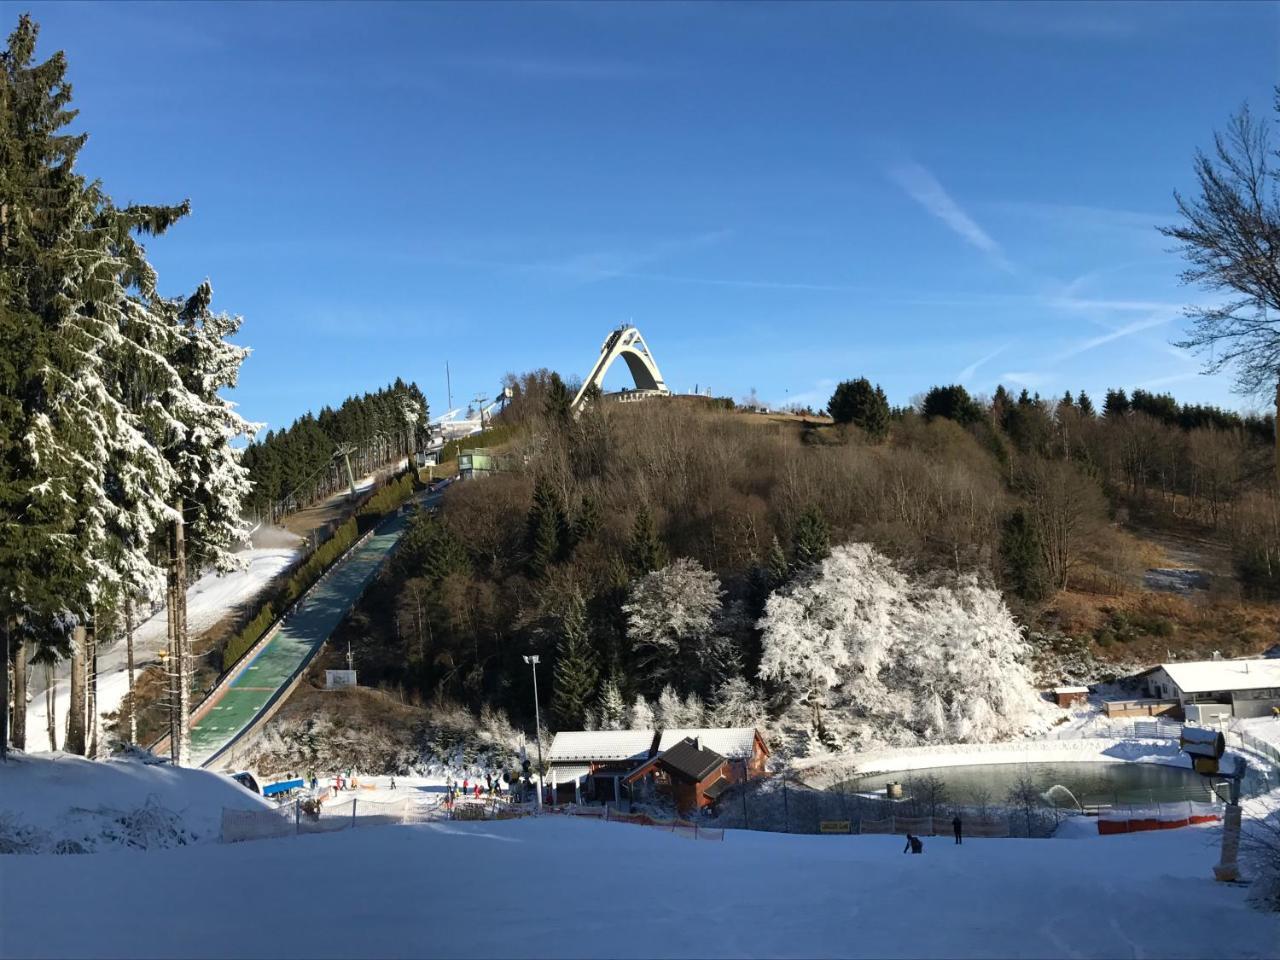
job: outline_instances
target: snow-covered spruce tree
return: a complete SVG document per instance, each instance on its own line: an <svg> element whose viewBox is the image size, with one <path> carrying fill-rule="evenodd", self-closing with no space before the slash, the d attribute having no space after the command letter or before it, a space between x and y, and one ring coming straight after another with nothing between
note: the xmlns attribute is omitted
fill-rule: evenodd
<svg viewBox="0 0 1280 960"><path fill-rule="evenodd" d="M968 577L943 586L911 581L868 544L850 544L836 548L827 560L770 599L759 625L763 633L762 678L782 684L803 710L782 718L795 733L816 734L831 746L868 746L880 743L945 742L981 742L1004 739L1038 723L1046 709L1036 692L1028 665L1030 648L998 593Z"/></svg>
<svg viewBox="0 0 1280 960"><path fill-rule="evenodd" d="M215 390L235 380L197 368L182 354L183 330L156 291L156 277L138 237L159 234L188 212L188 205L116 207L100 187L74 172L74 162L85 137L60 133L73 118L62 55L32 67L37 28L24 16L2 59L5 108L0 129L0 206L5 218L0 257L4 301L0 354L16 363L5 372L4 435L15 438L0 469L4 515L18 518L0 539L10 546L0 558L5 605L40 622L79 620L90 625L93 613L127 590L155 596L166 574L156 559L155 542L178 518L183 474L215 483L228 450L190 432L208 428L210 409L223 404ZM87 720L77 696L68 728L68 748L82 753ZM169 458L174 436L188 443L185 462ZM72 644L73 661L85 658L82 644ZM205 379L212 385L212 399L200 389ZM208 542L220 542L211 527Z"/></svg>
<svg viewBox="0 0 1280 960"><path fill-rule="evenodd" d="M188 725L191 659L186 614L186 571L208 565L223 573L236 567L233 549L247 540L248 528L242 518L242 505L250 490L248 475L230 441L255 434L261 425L246 422L219 392L236 386L240 367L250 351L229 341L242 324L240 318L211 312L212 288L206 280L187 301L158 301L155 308L163 329L175 338L169 360L174 374L166 390L165 406L174 420L162 449L175 474L169 560L169 585L173 643L172 694L176 712L174 758L181 765L189 760L189 734Z"/></svg>
<svg viewBox="0 0 1280 960"><path fill-rule="evenodd" d="M658 723L654 710L643 695L638 695L629 710L627 716L627 724L629 729L642 730L654 729Z"/></svg>
<svg viewBox="0 0 1280 960"><path fill-rule="evenodd" d="M0 497L9 525L3 532L0 577L8 616L48 623L65 613L87 620L102 592L126 575L157 581L159 572L149 558L149 533L166 509L164 495L172 478L166 463L142 434L136 417L113 390L112 371L117 364L149 361L149 347L133 340L127 328L140 300L154 294L154 275L134 234L163 232L187 207L115 207L99 186L73 171L84 137L61 132L73 118L64 57L57 53L45 64L33 65L37 27L23 16L3 55L4 110L0 112L0 206L4 218L0 262L5 303L0 324L0 354L6 358L3 376L5 454L0 470ZM85 717L77 711L71 722L71 749L82 750ZM84 657L76 644L72 657Z"/></svg>
<svg viewBox="0 0 1280 960"><path fill-rule="evenodd" d="M587 632L584 601L576 589L570 597L567 609L562 619L561 638L558 644L554 671L553 694L553 713L560 729L581 729L596 697L599 675L595 654Z"/></svg>
<svg viewBox="0 0 1280 960"><path fill-rule="evenodd" d="M646 575L633 583L628 601L622 608L627 618L627 634L640 682L651 690L673 682L685 687L720 678L725 644L715 630L724 592L717 577L692 559L680 558L669 565Z"/></svg>
<svg viewBox="0 0 1280 960"><path fill-rule="evenodd" d="M603 730L622 730L627 720L627 708L620 691L620 686L616 676L611 676L603 685L597 705L597 714L599 718L599 727Z"/></svg>

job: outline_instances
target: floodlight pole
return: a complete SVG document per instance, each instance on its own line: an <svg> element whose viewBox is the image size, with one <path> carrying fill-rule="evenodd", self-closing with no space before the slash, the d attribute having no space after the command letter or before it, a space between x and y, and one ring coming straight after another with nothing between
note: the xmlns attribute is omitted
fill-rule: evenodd
<svg viewBox="0 0 1280 960"><path fill-rule="evenodd" d="M544 786L543 775L543 760L541 748L540 712L538 699L536 667L540 661L539 655L523 655L524 662L531 665L533 676L535 707L535 724L538 753L538 808L542 807Z"/></svg>

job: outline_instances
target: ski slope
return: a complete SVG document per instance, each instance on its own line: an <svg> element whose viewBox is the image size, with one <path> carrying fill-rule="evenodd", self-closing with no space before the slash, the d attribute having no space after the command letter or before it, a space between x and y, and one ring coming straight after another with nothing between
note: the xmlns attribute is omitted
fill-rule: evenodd
<svg viewBox="0 0 1280 960"><path fill-rule="evenodd" d="M143 854L78 857L41 855L21 858L21 879L0 900L0 955L13 956L241 957L821 957L1271 957L1280 943L1280 917L1248 908L1245 890L1210 880L1217 830L1193 828L1121 836L1050 840L971 840L962 845L927 837L923 856L902 855L902 838L878 836L802 836L728 831L723 843L698 841L643 827L545 816L515 821L391 826L226 845L211 844ZM76 923L56 922L67 903L76 904Z"/></svg>
<svg viewBox="0 0 1280 960"><path fill-rule="evenodd" d="M238 554L247 561L244 569L223 575L210 572L200 577L188 590L188 621L190 634L194 637L211 628L234 609L256 597L274 577L287 567L297 556L297 549L275 547L249 549ZM98 717L117 712L128 691L127 660L125 642L121 639L98 655ZM32 667L32 692L27 711L27 752L49 751L47 700L41 667ZM159 652L167 647L166 611L162 608L135 628L135 672L139 674L144 667L158 661ZM70 683L64 663L54 685L56 729L59 747L65 738Z"/></svg>
<svg viewBox="0 0 1280 960"><path fill-rule="evenodd" d="M191 728L191 759L194 764L206 764L235 741L275 699L281 690L307 664L342 621L397 544L408 524L408 513L398 513L380 525L374 533L349 551L296 605L272 637L228 684L215 690L194 716ZM419 495L419 502L431 504L439 501L439 494Z"/></svg>

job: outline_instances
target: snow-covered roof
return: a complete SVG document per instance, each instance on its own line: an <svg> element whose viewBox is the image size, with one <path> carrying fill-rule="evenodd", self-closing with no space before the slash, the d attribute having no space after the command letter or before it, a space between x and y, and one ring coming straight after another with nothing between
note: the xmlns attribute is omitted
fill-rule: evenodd
<svg viewBox="0 0 1280 960"><path fill-rule="evenodd" d="M586 764L574 764L552 763L546 779L559 785L566 785L574 781L581 780L590 774L590 766Z"/></svg>
<svg viewBox="0 0 1280 960"><path fill-rule="evenodd" d="M1248 659L1244 660L1221 660L1165 663L1160 666L1184 694L1280 687L1280 659Z"/></svg>
<svg viewBox="0 0 1280 960"><path fill-rule="evenodd" d="M1053 688L1054 694L1087 694L1090 689L1086 686L1061 686Z"/></svg>
<svg viewBox="0 0 1280 960"><path fill-rule="evenodd" d="M755 727L741 727L737 728L707 728L663 729L658 748L659 753L667 751L685 738L696 738L702 747L709 749L729 759L741 760L750 759L753 752L753 744L756 733Z"/></svg>
<svg viewBox="0 0 1280 960"><path fill-rule="evenodd" d="M653 747L655 730L594 731L570 731L557 733L553 741L549 758L552 763L568 761L610 761L643 760L649 757Z"/></svg>

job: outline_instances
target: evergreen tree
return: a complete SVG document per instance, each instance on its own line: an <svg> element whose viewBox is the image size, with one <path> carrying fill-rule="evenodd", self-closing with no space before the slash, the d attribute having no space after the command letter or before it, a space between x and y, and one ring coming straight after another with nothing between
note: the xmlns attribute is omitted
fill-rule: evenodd
<svg viewBox="0 0 1280 960"><path fill-rule="evenodd" d="M924 398L922 411L926 418L933 419L939 417L952 420L963 425L974 423L982 416L981 410L962 385L950 385L943 387L934 387L929 390Z"/></svg>
<svg viewBox="0 0 1280 960"><path fill-rule="evenodd" d="M1115 419L1123 416L1129 412L1130 404L1124 389L1109 389L1106 393L1103 411L1103 416L1108 419Z"/></svg>
<svg viewBox="0 0 1280 960"><path fill-rule="evenodd" d="M830 554L830 532L824 516L816 506L812 505L803 511L797 519L792 531L791 560L790 567L791 571L801 571L819 563Z"/></svg>
<svg viewBox="0 0 1280 960"><path fill-rule="evenodd" d="M658 724L655 712L643 695L638 695L628 712L627 722L629 729L638 730L651 730L656 728Z"/></svg>
<svg viewBox="0 0 1280 960"><path fill-rule="evenodd" d="M628 566L633 577L638 577L663 567L666 561L666 551L658 537L655 525L647 507L642 506L636 516L630 541L628 547Z"/></svg>
<svg viewBox="0 0 1280 960"><path fill-rule="evenodd" d="M599 676L596 658L586 629L585 606L580 594L574 590L562 620L560 640L558 644L553 683L553 712L561 729L581 729L591 707L596 700Z"/></svg>
<svg viewBox="0 0 1280 960"><path fill-rule="evenodd" d="M890 417L889 405L885 394L879 385L873 386L865 377L851 381L843 381L836 388L827 406L828 412L837 423L851 424L864 430L872 439L880 440L887 434Z"/></svg>
<svg viewBox="0 0 1280 960"><path fill-rule="evenodd" d="M768 588L767 592L771 592L786 582L789 577L790 566L785 553L776 534L772 538L770 549L766 561L765 568L767 575Z"/></svg>
<svg viewBox="0 0 1280 960"><path fill-rule="evenodd" d="M601 523L601 514L595 498L589 494L584 494L580 501L578 510L574 518L573 527L573 540L575 544L586 542L592 539L598 531Z"/></svg>
<svg viewBox="0 0 1280 960"><path fill-rule="evenodd" d="M568 428L572 423L572 403L573 397L563 380L558 373L551 373L545 403L545 415L550 422L564 429Z"/></svg>
<svg viewBox="0 0 1280 960"><path fill-rule="evenodd" d="M527 569L531 578L538 579L543 578L552 566L565 556L568 544L568 525L563 506L553 486L544 478L539 478L535 485L533 500L527 523Z"/></svg>
<svg viewBox="0 0 1280 960"><path fill-rule="evenodd" d="M1095 417L1095 410L1092 401L1082 389L1078 395L1076 405L1082 417L1091 418Z"/></svg>
<svg viewBox="0 0 1280 960"><path fill-rule="evenodd" d="M1047 596L1050 591L1049 579L1044 564L1042 549L1035 526L1022 509L1017 509L1003 522L1000 552L1005 580L1011 590L1017 595L1028 601L1037 601Z"/></svg>
<svg viewBox="0 0 1280 960"><path fill-rule="evenodd" d="M627 708L620 691L620 683L617 675L612 675L602 687L597 707L600 730L622 730L627 720Z"/></svg>

